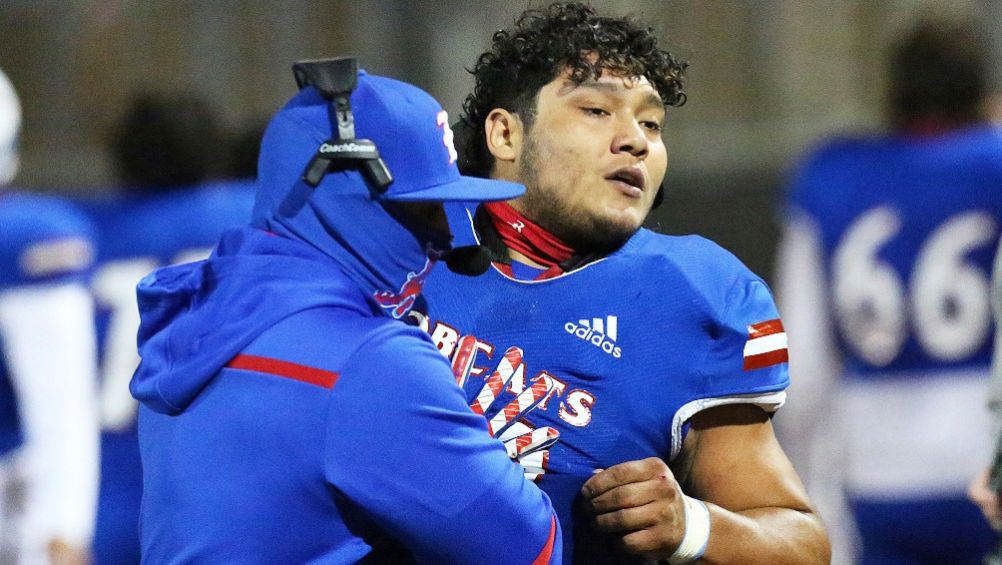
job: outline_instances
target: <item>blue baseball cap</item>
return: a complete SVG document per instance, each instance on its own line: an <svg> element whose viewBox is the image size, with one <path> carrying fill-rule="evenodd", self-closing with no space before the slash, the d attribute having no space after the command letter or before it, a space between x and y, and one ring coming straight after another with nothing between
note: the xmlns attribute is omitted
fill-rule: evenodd
<svg viewBox="0 0 1002 565"><path fill-rule="evenodd" d="M401 81L374 75L359 69L356 87L351 96L356 138L374 141L383 161L393 177L393 181L379 198L391 201L491 201L512 199L523 194L526 187L517 183L464 176L459 173L457 158L447 114L433 97L416 86ZM286 121L287 127L275 127L277 135L265 135L259 172L266 173L266 169L290 165L287 161L281 165L265 156L313 155L323 142L337 138L336 133L332 134L329 116L330 103L311 85L302 89L276 116L275 121ZM355 183L341 183L332 178L338 175L328 174L318 187L343 193L366 189ZM308 162L307 158L296 165L301 172Z"/></svg>

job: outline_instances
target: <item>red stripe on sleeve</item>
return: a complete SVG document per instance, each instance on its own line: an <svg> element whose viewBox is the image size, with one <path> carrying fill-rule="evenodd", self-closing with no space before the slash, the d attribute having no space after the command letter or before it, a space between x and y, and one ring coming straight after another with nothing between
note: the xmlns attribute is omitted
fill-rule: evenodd
<svg viewBox="0 0 1002 565"><path fill-rule="evenodd" d="M287 378L331 389L337 380L340 374L312 367L271 358L244 354L237 354L226 366L230 368L253 371Z"/></svg>
<svg viewBox="0 0 1002 565"><path fill-rule="evenodd" d="M784 332L784 329L781 320L777 318L748 326L749 339L757 338Z"/></svg>
<svg viewBox="0 0 1002 565"><path fill-rule="evenodd" d="M785 348L750 356L744 358L744 362L743 369L746 371L764 368L786 362L788 362L788 350Z"/></svg>
<svg viewBox="0 0 1002 565"><path fill-rule="evenodd" d="M551 529L546 543L541 551L531 564L534 565L545 565L549 563L552 555L556 531L556 521L555 516L551 513Z"/></svg>

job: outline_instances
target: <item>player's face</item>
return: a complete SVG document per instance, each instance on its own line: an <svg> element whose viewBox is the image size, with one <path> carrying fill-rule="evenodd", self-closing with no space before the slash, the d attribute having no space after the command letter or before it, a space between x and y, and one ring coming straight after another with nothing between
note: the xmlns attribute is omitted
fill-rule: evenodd
<svg viewBox="0 0 1002 565"><path fill-rule="evenodd" d="M524 136L516 159L517 181L527 185L527 194L512 203L520 212L572 245L591 248L618 245L639 229L648 214L666 171L668 155L660 133L666 112L661 98L646 78L619 76L606 72L600 78L577 85L565 73L543 87L538 94L536 119Z"/></svg>

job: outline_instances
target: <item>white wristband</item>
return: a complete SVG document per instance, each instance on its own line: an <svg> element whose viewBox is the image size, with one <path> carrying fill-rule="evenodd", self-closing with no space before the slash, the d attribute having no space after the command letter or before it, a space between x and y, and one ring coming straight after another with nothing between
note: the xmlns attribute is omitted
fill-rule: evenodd
<svg viewBox="0 0 1002 565"><path fill-rule="evenodd" d="M703 501L683 495L684 506L685 532L682 540L668 561L672 565L678 565L690 563L702 557L706 550L710 533L710 516L707 506Z"/></svg>

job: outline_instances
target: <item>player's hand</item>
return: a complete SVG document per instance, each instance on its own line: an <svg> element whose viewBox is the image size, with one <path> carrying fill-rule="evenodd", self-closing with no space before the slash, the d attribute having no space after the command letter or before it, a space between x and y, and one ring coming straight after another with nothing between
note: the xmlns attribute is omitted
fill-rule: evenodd
<svg viewBox="0 0 1002 565"><path fill-rule="evenodd" d="M625 462L597 472L584 483L581 492L587 507L593 512L595 522L599 530L616 536L623 549L628 553L641 555L650 559L668 559L681 542L685 533L685 508L682 491L669 467L660 458L652 457L647 459Z"/></svg>
<svg viewBox="0 0 1002 565"><path fill-rule="evenodd" d="M1002 510L998 495L989 487L989 480L990 470L986 468L973 479L968 488L968 496L981 510L992 527L997 531L1002 531Z"/></svg>
<svg viewBox="0 0 1002 565"><path fill-rule="evenodd" d="M503 443L510 458L522 466L525 477L533 482L544 474L549 448L559 439L559 432L551 427L535 428L524 419L553 393L555 385L552 378L539 374L512 398L508 391L514 378L524 378L516 368L521 364L522 349L514 347L508 349L498 366L487 379L470 406L474 412L484 415L487 420L489 433ZM472 362L472 357L468 362L454 364L457 381L462 386L467 380Z"/></svg>

